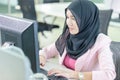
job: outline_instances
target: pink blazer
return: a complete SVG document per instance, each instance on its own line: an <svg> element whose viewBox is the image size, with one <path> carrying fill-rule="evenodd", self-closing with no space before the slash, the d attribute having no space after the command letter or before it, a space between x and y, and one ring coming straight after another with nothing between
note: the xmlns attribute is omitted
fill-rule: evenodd
<svg viewBox="0 0 120 80"><path fill-rule="evenodd" d="M114 65L112 56L113 54L110 49L110 47L111 39L107 36L101 33L98 36L96 41L93 47L89 49L86 53L77 59L75 65L75 69L76 71L85 72L92 72L92 80L114 80L116 76L115 67L115 65ZM48 59L54 56L59 55L59 63L62 64L66 54L66 50L65 48L62 56L60 56L58 51L57 50L55 46L55 43L52 44L46 47L41 50L40 49L40 54L38 55L42 55L44 56Z"/></svg>

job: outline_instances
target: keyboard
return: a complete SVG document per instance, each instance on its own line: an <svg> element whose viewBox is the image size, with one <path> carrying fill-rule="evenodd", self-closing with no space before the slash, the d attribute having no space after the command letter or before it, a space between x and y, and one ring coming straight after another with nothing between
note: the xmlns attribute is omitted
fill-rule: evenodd
<svg viewBox="0 0 120 80"><path fill-rule="evenodd" d="M59 76L52 75L48 76L47 73L47 71L45 69L41 68L40 69L40 73L41 73L45 74L48 78L48 80L69 80L67 78Z"/></svg>

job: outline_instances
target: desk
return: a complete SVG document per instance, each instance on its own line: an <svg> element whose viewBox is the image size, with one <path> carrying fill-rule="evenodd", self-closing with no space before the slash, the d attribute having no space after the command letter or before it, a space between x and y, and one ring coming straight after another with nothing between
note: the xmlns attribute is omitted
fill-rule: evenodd
<svg viewBox="0 0 120 80"><path fill-rule="evenodd" d="M65 66L61 65L57 62L60 62L58 61L58 57L54 58L52 58L48 60L43 68L44 69L48 71L53 68L57 68L63 70L67 70L67 68Z"/></svg>
<svg viewBox="0 0 120 80"><path fill-rule="evenodd" d="M43 4L39 4L35 6L37 12L41 12L47 15L55 16L60 17L66 17L64 16L65 12L64 9L71 3L69 2L66 2L62 3L49 3Z"/></svg>
<svg viewBox="0 0 120 80"><path fill-rule="evenodd" d="M56 17L60 17L64 18L65 16L65 8L71 3L69 2L63 2L59 3L49 3L43 4L39 4L35 6L37 12L41 12L47 15L55 16ZM97 5L99 9L105 9L105 5L103 3L97 4L96 2L96 6Z"/></svg>

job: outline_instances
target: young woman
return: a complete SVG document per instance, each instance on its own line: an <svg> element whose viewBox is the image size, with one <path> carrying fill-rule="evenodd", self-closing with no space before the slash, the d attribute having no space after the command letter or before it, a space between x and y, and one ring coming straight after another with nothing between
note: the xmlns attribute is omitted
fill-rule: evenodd
<svg viewBox="0 0 120 80"><path fill-rule="evenodd" d="M55 76L63 76L69 79L79 80L77 79L84 80L114 80L116 76L115 67L114 65L112 56L113 54L110 49L110 47L111 39L107 36L99 32L99 11L97 7L91 1L85 0L73 0L73 2L65 9L65 13L66 17L65 26L63 32L60 36L55 43L51 44L51 45L44 48L40 51L40 62L41 66L44 66L46 61L46 59L50 58L54 56L59 55L59 63L63 65L68 69L67 71L56 69L51 69L48 73L48 75L55 74L57 75Z"/></svg>

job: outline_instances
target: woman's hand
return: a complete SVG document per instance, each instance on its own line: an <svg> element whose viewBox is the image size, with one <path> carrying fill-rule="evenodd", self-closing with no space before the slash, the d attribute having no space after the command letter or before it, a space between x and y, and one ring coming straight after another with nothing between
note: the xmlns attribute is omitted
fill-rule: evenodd
<svg viewBox="0 0 120 80"><path fill-rule="evenodd" d="M40 55L39 57L40 63L40 67L43 67L44 66L46 62L46 58L44 56Z"/></svg>
<svg viewBox="0 0 120 80"><path fill-rule="evenodd" d="M52 69L48 71L48 75L53 75L54 74L56 76L62 76L72 80L78 80L78 74L79 72L68 69L66 70L54 69Z"/></svg>

